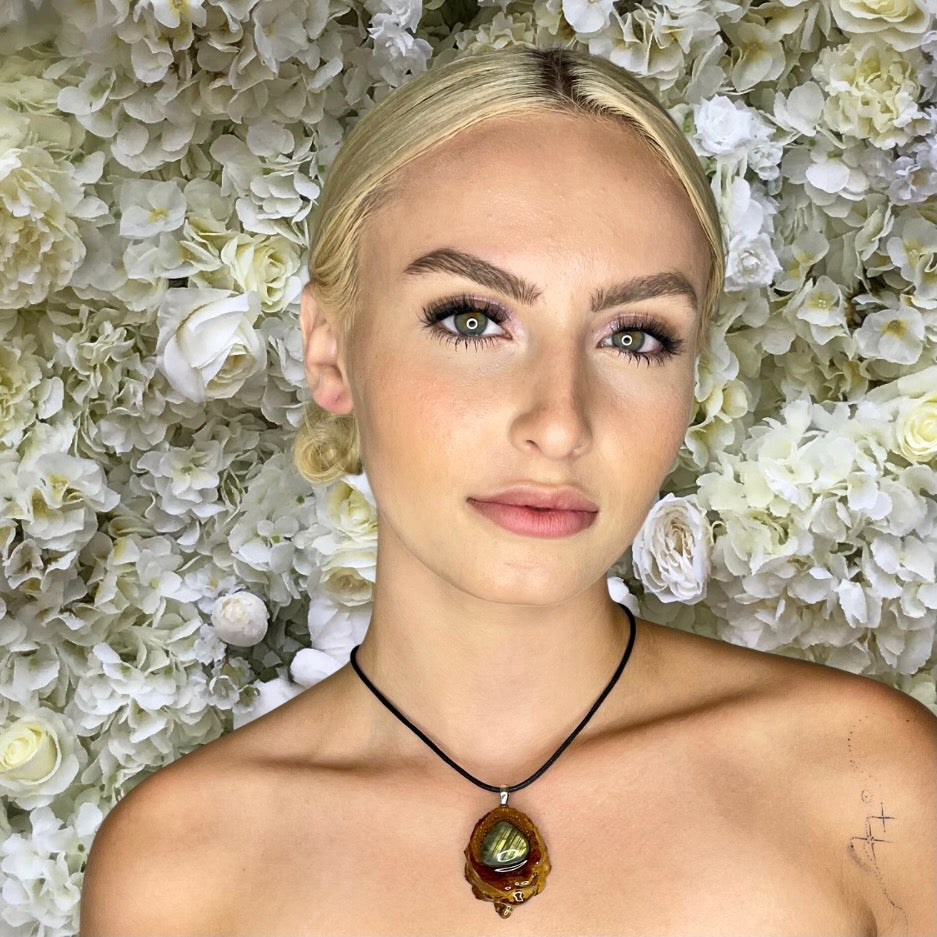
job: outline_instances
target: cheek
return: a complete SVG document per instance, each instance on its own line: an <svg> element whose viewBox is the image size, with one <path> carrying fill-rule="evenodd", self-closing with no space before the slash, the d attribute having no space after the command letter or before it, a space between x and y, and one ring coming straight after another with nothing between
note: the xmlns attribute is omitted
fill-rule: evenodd
<svg viewBox="0 0 937 937"><path fill-rule="evenodd" d="M428 469L458 459L468 444L475 451L486 412L490 414L489 403L482 400L478 381L467 382L441 376L438 369L422 370L410 360L400 366L380 366L370 367L366 385L356 389L354 395L364 458L369 468L381 466L388 471L398 471L401 465L408 466L407 476L416 480L422 465Z"/></svg>

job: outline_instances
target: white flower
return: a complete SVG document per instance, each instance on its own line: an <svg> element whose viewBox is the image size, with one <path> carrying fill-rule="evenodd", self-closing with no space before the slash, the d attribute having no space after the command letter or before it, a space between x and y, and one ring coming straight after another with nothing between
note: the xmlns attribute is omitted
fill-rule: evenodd
<svg viewBox="0 0 937 937"><path fill-rule="evenodd" d="M370 607L366 604L347 607L335 604L325 593L317 593L310 598L307 616L307 624L311 643L317 648L342 663L346 663L349 659L351 649L362 642L370 621Z"/></svg>
<svg viewBox="0 0 937 937"><path fill-rule="evenodd" d="M27 826L0 840L0 866L4 874L0 921L9 926L3 929L4 934L23 935L28 933L71 934L76 932L84 862L104 815L98 805L88 800L86 793L74 809L69 809L64 820L49 806L40 806L30 812Z"/></svg>
<svg viewBox="0 0 937 937"><path fill-rule="evenodd" d="M906 365L913 365L919 360L924 346L925 330L923 316L903 295L899 307L888 307L868 314L854 334L858 348L864 356Z"/></svg>
<svg viewBox="0 0 937 937"><path fill-rule="evenodd" d="M327 653L313 648L301 648L294 656L290 665L290 675L296 684L307 688L312 686L329 676L341 667L342 663Z"/></svg>
<svg viewBox="0 0 937 937"><path fill-rule="evenodd" d="M835 131L869 141L875 146L886 149L908 142L915 131L915 125L924 121L924 116L917 104L920 89L910 59L872 37L868 37L836 47L823 49L813 67L813 75L824 87L827 93L824 114L829 126Z"/></svg>
<svg viewBox="0 0 937 937"><path fill-rule="evenodd" d="M696 131L698 142L703 151L709 155L740 158L752 142L755 126L753 111L723 95L716 96L693 107Z"/></svg>
<svg viewBox="0 0 937 937"><path fill-rule="evenodd" d="M37 356L22 346L26 343L8 339L0 344L0 446L18 446L29 425L36 417L35 388L43 382L42 367Z"/></svg>
<svg viewBox="0 0 937 937"><path fill-rule="evenodd" d="M47 723L35 720L20 719L0 733L0 780L6 783L15 781L30 785L37 785L48 779L61 762L61 753L54 731Z"/></svg>
<svg viewBox="0 0 937 937"><path fill-rule="evenodd" d="M896 433L899 452L911 462L928 462L937 457L937 389L932 389L930 392L920 397L904 401L900 409Z"/></svg>
<svg viewBox="0 0 937 937"><path fill-rule="evenodd" d="M158 312L159 336L157 347L159 367L171 385L186 398L197 402L234 396L249 378L266 368L266 348L252 327L259 313L259 300L255 293L234 294L222 289L167 289Z"/></svg>
<svg viewBox="0 0 937 937"><path fill-rule="evenodd" d="M268 612L262 599L251 592L243 591L222 596L216 600L211 616L212 623L220 638L230 645L241 647L250 647L262 641L268 629Z"/></svg>
<svg viewBox="0 0 937 937"><path fill-rule="evenodd" d="M937 309L937 226L913 210L904 214L895 228L894 233L886 242L887 253L893 264L900 270L901 276L915 287L914 301L916 305L930 309Z"/></svg>
<svg viewBox="0 0 937 937"><path fill-rule="evenodd" d="M55 163L50 155L37 145L0 150L0 307L13 309L42 302L49 294L67 285L85 257L85 249L74 218L83 195L70 166Z"/></svg>
<svg viewBox="0 0 937 937"><path fill-rule="evenodd" d="M234 708L233 713L233 728L236 729L272 711L302 693L306 688L301 685L291 683L287 677L276 677L270 680L260 682L252 685L257 692L250 706Z"/></svg>
<svg viewBox="0 0 937 937"><path fill-rule="evenodd" d="M43 706L16 720L0 732L0 789L23 808L32 809L47 804L72 785L80 769L87 761L87 757L77 742L75 729L62 714Z"/></svg>
<svg viewBox="0 0 937 937"><path fill-rule="evenodd" d="M828 276L820 276L816 282L810 281L790 299L790 308L798 320L807 324L806 335L817 345L825 345L838 336L848 334L844 310L844 299L841 288Z"/></svg>
<svg viewBox="0 0 937 937"><path fill-rule="evenodd" d="M617 576L608 576L606 581L609 594L612 600L625 606L636 616L640 616L640 611L637 598L630 590L621 577Z"/></svg>
<svg viewBox="0 0 937 937"><path fill-rule="evenodd" d="M774 118L780 126L807 137L812 137L816 135L823 109L824 97L819 85L812 81L808 81L793 88L786 97L780 92L775 95L773 103Z"/></svg>
<svg viewBox="0 0 937 937"><path fill-rule="evenodd" d="M392 88L402 84L409 74L416 74L426 71L428 61L432 53L432 47L424 38L416 38L391 14L377 13L372 18L367 32L373 41L374 55L370 65L373 73Z"/></svg>
<svg viewBox="0 0 937 937"><path fill-rule="evenodd" d="M577 33L596 33L607 27L614 7L614 0L562 0L562 10L564 18Z"/></svg>
<svg viewBox="0 0 937 937"><path fill-rule="evenodd" d="M372 600L373 584L375 579L376 549L370 546L362 547L353 544L339 547L325 557L320 567L322 575L321 586L333 599L347 606L366 604Z"/></svg>
<svg viewBox="0 0 937 937"><path fill-rule="evenodd" d="M316 541L316 548L327 552L332 544L352 542L361 545L376 544L378 519L374 497L365 472L357 475L347 475L331 485L316 501L319 520L334 531L337 536L334 540Z"/></svg>
<svg viewBox="0 0 937 937"><path fill-rule="evenodd" d="M233 287L245 292L252 291L258 295L263 312L278 312L298 297L301 287L298 271L300 266L299 253L290 241L280 236L260 237L236 234L225 243L220 252L220 256L233 283ZM216 275L207 279L217 279Z"/></svg>
<svg viewBox="0 0 937 937"><path fill-rule="evenodd" d="M128 180L121 187L119 200L122 212L119 229L121 236L129 238L152 238L161 233L173 231L181 227L185 218L186 206L185 196L176 182L161 182L146 180Z"/></svg>
<svg viewBox="0 0 937 937"><path fill-rule="evenodd" d="M740 91L747 91L759 83L772 81L780 77L784 70L786 57L781 35L760 23L744 20L736 23L727 22L724 28L732 41L732 58L733 62L730 74L733 86Z"/></svg>
<svg viewBox="0 0 937 937"><path fill-rule="evenodd" d="M932 17L919 0L830 0L830 10L839 28L846 34L873 33L899 51L908 50L920 44L922 38L931 25Z"/></svg>
<svg viewBox="0 0 937 937"><path fill-rule="evenodd" d="M632 556L635 569L645 586L662 602L676 602L695 603L705 597L711 566L712 533L707 520L694 498L678 498L672 494L666 494L650 511L632 546Z"/></svg>
<svg viewBox="0 0 937 937"><path fill-rule="evenodd" d="M771 284L774 276L781 268L769 236L765 234L760 234L751 239L739 234L730 239L726 267L725 289L730 290L738 290L753 286L766 286Z"/></svg>
<svg viewBox="0 0 937 937"><path fill-rule="evenodd" d="M867 404L883 407L894 430L894 440L891 446L910 462L921 463L929 462L937 456L937 366L932 366L876 388L866 396Z"/></svg>

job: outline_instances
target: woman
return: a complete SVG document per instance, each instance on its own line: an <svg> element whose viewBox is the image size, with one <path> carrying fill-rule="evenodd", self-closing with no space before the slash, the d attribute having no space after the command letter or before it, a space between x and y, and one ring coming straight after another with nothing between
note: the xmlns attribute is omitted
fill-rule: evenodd
<svg viewBox="0 0 937 937"><path fill-rule="evenodd" d="M381 102L351 132L323 191L301 316L307 377L321 418L297 443L298 465L313 482L365 468L378 505L380 534L372 620L351 665L287 703L149 777L111 812L96 839L85 878L81 934L909 934L934 932L934 720L919 703L870 680L633 620L608 594L605 575L636 535L679 449L689 420L700 339L721 291L723 254L718 218L709 188L689 145L658 104L620 69L582 53L516 47L457 61L416 78Z"/></svg>

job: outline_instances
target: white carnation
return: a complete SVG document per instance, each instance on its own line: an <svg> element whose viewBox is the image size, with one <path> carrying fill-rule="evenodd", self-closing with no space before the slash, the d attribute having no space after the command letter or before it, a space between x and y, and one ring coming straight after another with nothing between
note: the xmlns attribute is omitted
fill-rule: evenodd
<svg viewBox="0 0 937 937"><path fill-rule="evenodd" d="M915 126L925 119L917 103L920 91L911 60L872 36L836 47L823 49L813 68L813 75L824 87L827 93L823 114L832 130L868 141L885 150L907 142L915 132Z"/></svg>
<svg viewBox="0 0 937 937"><path fill-rule="evenodd" d="M83 197L82 188L76 183L71 166L55 163L50 155L37 145L0 150L0 308L16 308L42 302L50 293L65 287L85 257L85 250L74 215Z"/></svg>
<svg viewBox="0 0 937 937"><path fill-rule="evenodd" d="M830 0L830 9L834 19L841 30L847 34L873 33L897 50L908 50L920 44L922 37L932 25L932 13L918 0Z"/></svg>

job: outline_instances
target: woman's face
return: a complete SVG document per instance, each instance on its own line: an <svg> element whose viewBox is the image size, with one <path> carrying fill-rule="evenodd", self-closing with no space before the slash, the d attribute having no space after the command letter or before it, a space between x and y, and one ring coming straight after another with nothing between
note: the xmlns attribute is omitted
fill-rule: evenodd
<svg viewBox="0 0 937 937"><path fill-rule="evenodd" d="M361 436L363 461L378 504L382 564L448 583L451 587L489 601L535 605L561 601L595 584L631 543L653 502L682 442L691 412L698 302L679 289L684 285L702 300L709 271L708 245L684 193L631 130L570 114L491 119L457 135L402 170L393 195L367 224L362 243L361 313L340 355ZM569 536L546 538L507 530L479 511L471 502L519 484L575 487L599 508L589 526Z"/></svg>

